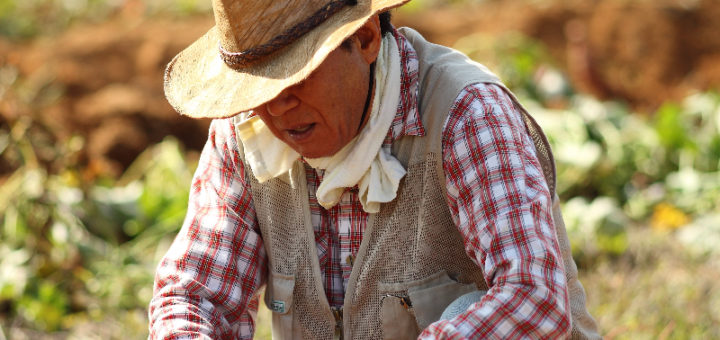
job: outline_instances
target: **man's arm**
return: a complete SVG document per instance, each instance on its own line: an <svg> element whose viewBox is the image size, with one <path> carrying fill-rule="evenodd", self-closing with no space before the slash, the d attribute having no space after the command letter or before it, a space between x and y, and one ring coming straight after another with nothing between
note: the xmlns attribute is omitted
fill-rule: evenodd
<svg viewBox="0 0 720 340"><path fill-rule="evenodd" d="M534 144L525 131L520 112L508 95L499 86L478 84L467 87L458 97L446 124L443 136L443 161L451 213L455 222L463 236L467 253L474 262L484 270L485 278L489 285L489 292L467 311L453 319L432 324L420 336L425 339L438 338L563 338L570 333L570 312L564 269L551 214L551 197L535 152Z"/></svg>
<svg viewBox="0 0 720 340"><path fill-rule="evenodd" d="M258 300L256 293L266 280L266 255L258 228L249 185L245 180L245 172L235 140L234 130L230 119L212 121L207 142L202 153L192 184L187 215L182 228L157 269L155 280L154 295L149 307L150 339L189 339L252 338L254 326L251 314L256 312Z"/></svg>

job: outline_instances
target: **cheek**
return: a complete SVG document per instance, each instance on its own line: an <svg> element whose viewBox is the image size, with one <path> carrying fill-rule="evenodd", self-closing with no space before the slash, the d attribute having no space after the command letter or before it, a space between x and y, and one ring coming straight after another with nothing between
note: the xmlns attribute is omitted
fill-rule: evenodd
<svg viewBox="0 0 720 340"><path fill-rule="evenodd" d="M336 85L332 88L328 88L328 93L332 93L333 104L333 109L330 113L335 121L336 126L340 129L345 138L352 138L357 132L357 130L365 103L367 94L367 85L364 83L367 77L362 77L362 72L361 65L348 65L342 73L342 78L337 77L335 81Z"/></svg>
<svg viewBox="0 0 720 340"><path fill-rule="evenodd" d="M273 116L269 115L266 110L263 109L265 108L258 108L253 110L255 113L263 122L270 130L276 137L280 138L280 136L278 132L279 131L276 127L273 120Z"/></svg>

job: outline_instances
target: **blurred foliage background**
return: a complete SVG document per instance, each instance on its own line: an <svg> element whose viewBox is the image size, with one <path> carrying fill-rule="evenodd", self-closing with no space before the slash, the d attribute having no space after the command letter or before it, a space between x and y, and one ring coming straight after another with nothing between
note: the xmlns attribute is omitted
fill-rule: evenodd
<svg viewBox="0 0 720 340"><path fill-rule="evenodd" d="M720 339L720 261L720 106L720 40L715 19L720 13L720 4L710 1L415 0L394 13L396 24L416 27L432 41L456 47L498 72L543 126L554 148L564 215L590 308L607 339ZM206 135L207 121L179 118L162 96L162 69L169 59L213 25L209 0L0 0L0 339L138 339L147 337L146 307L151 297L154 268L183 221L191 176ZM267 309L262 311L258 338L269 338Z"/></svg>

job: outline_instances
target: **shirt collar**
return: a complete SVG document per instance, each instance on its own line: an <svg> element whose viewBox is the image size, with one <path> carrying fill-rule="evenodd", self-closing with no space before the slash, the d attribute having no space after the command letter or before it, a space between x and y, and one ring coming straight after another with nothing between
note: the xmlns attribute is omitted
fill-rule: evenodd
<svg viewBox="0 0 720 340"><path fill-rule="evenodd" d="M400 98L397 112L384 143L385 145L389 145L394 141L404 136L425 136L425 131L419 116L418 109L418 70L419 66L416 52L407 39L394 29L392 33L395 38L400 52L401 74L401 85Z"/></svg>

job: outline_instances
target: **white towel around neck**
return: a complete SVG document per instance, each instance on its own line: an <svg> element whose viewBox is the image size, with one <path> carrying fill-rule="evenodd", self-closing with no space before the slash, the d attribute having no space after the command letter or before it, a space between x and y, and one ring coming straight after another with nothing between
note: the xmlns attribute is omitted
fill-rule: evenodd
<svg viewBox="0 0 720 340"><path fill-rule="evenodd" d="M380 52L376 61L375 74L375 95L368 121L358 135L333 156L305 159L315 169L325 169L325 174L316 194L319 204L328 210L336 205L346 189L357 185L359 190L359 199L365 211L369 213L378 213L381 203L390 202L395 198L400 181L406 172L403 166L390 152L389 147L381 147L397 111L400 93L400 61L398 47L392 35L386 35L382 40ZM274 136L264 123L256 116L248 118L249 113L241 113L236 120L236 131L243 144L246 159L259 183L286 173L299 157L298 153Z"/></svg>

